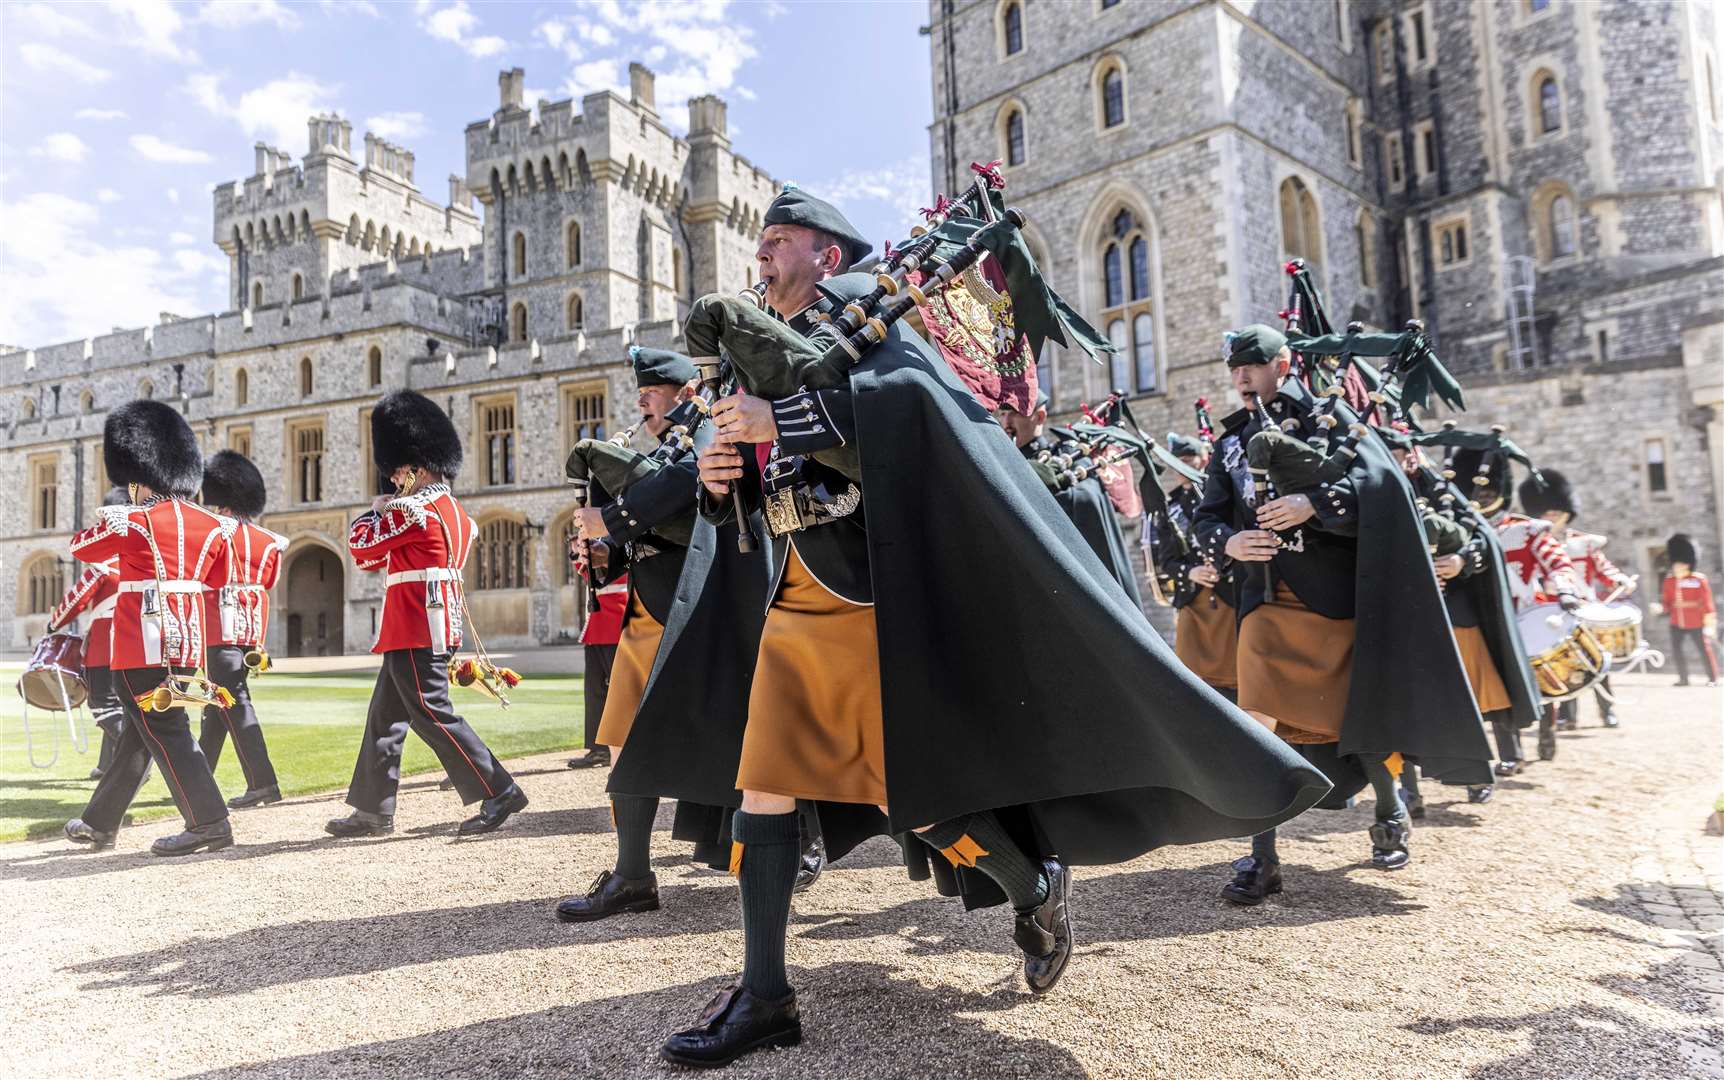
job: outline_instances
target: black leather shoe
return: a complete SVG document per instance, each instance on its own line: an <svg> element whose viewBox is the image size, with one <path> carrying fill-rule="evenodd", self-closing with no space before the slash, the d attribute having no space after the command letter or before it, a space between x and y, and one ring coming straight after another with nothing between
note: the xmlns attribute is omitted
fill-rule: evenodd
<svg viewBox="0 0 1724 1080"><path fill-rule="evenodd" d="M801 1024L794 991L776 1001L761 999L742 986L730 986L721 991L706 1007L694 1027L671 1036L661 1048L660 1057L667 1062L690 1067L709 1068L721 1067L754 1050L797 1046L801 1040Z"/></svg>
<svg viewBox="0 0 1724 1080"><path fill-rule="evenodd" d="M1691 685L1690 680L1686 677L1680 677L1674 685L1677 687L1687 687Z"/></svg>
<svg viewBox="0 0 1724 1080"><path fill-rule="evenodd" d="M1017 915L1013 938L1025 954L1024 974L1032 994L1043 994L1052 989L1062 975L1072 954L1073 938L1070 914L1071 875L1068 868L1058 860L1048 859L1042 862L1048 888L1048 898L1032 911Z"/></svg>
<svg viewBox="0 0 1724 1080"><path fill-rule="evenodd" d="M458 829L458 835L475 835L492 831L499 827L512 815L529 805L529 800L517 784L511 784L507 790L482 802L478 814L462 822Z"/></svg>
<svg viewBox="0 0 1724 1080"><path fill-rule="evenodd" d="M1392 819L1375 822L1368 831L1372 842L1372 866L1384 870L1398 870L1411 862L1406 842L1410 829L1403 821Z"/></svg>
<svg viewBox="0 0 1724 1080"><path fill-rule="evenodd" d="M78 817L67 822L63 829L67 839L75 843L89 845L92 850L103 850L113 848L118 831L106 832L95 829Z"/></svg>
<svg viewBox="0 0 1724 1080"><path fill-rule="evenodd" d="M565 898L556 906L556 913L559 920L566 922L589 922L619 914L657 911L660 905L655 874L649 873L644 878L626 879L618 876L611 869L600 872L585 896Z"/></svg>
<svg viewBox="0 0 1724 1080"><path fill-rule="evenodd" d="M273 785L267 788L249 789L241 795L227 801L227 805L232 809L243 809L263 805L267 805L283 801L279 786Z"/></svg>
<svg viewBox="0 0 1724 1080"><path fill-rule="evenodd" d="M225 819L208 825L188 829L177 835L156 840L151 846L151 853L158 856L177 856L188 855L202 850L217 851L233 846L233 837L230 823Z"/></svg>
<svg viewBox="0 0 1724 1080"><path fill-rule="evenodd" d="M1399 788L1399 795L1411 818L1423 818L1426 814L1426 805L1421 793L1411 792L1404 788Z"/></svg>
<svg viewBox="0 0 1724 1080"><path fill-rule="evenodd" d="M1494 786L1489 784L1482 785L1468 785L1468 803L1481 804L1490 801L1494 794Z"/></svg>
<svg viewBox="0 0 1724 1080"><path fill-rule="evenodd" d="M1272 862L1250 855L1237 860L1232 865L1236 877L1222 889L1222 897L1234 903L1247 906L1259 905L1268 896L1282 892L1283 886L1279 862Z"/></svg>
<svg viewBox="0 0 1724 1080"><path fill-rule="evenodd" d="M827 861L823 838L816 837L804 847L793 887L793 894L799 894L808 891L820 877L826 865Z"/></svg>
<svg viewBox="0 0 1724 1080"><path fill-rule="evenodd" d="M586 769L598 767L609 767L611 763L611 752L609 747L601 746L593 746L582 756L569 759L567 766L571 769Z"/></svg>
<svg viewBox="0 0 1724 1080"><path fill-rule="evenodd" d="M360 812L356 811L345 818L333 819L327 822L324 828L326 833L339 838L350 838L387 835L393 832L392 816L376 815L361 816Z"/></svg>
<svg viewBox="0 0 1724 1080"><path fill-rule="evenodd" d="M1517 775L1522 771L1523 763L1519 759L1499 761L1495 767L1495 772L1498 777L1511 777Z"/></svg>

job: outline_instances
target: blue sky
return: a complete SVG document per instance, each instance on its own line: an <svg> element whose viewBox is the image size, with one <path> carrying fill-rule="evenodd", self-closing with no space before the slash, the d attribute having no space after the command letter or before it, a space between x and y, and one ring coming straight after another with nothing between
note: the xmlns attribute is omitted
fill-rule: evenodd
<svg viewBox="0 0 1724 1080"><path fill-rule="evenodd" d="M355 149L368 129L415 151L418 185L432 199L446 198L446 175L463 174L462 129L496 109L498 70L523 66L530 99L561 100L611 86L626 91L628 63L638 59L656 71L659 111L680 132L689 96L713 92L727 99L733 146L773 174L830 197L873 239L902 235L928 197L929 54L924 0L814 3L807 0L675 0L663 3L478 3L467 0L171 3L155 0L52 3L0 3L0 305L0 344L38 346L153 323L161 310L189 316L225 307L227 259L211 242L211 188L252 173L257 140L303 156L308 114L334 108L353 122Z"/></svg>

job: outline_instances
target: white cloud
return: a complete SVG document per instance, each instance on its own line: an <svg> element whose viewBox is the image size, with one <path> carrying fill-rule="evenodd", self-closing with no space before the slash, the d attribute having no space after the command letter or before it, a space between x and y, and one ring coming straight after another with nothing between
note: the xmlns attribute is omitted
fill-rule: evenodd
<svg viewBox="0 0 1724 1080"><path fill-rule="evenodd" d="M369 0L319 0L319 6L325 13L358 14L373 18L380 17L380 12L376 5Z"/></svg>
<svg viewBox="0 0 1724 1080"><path fill-rule="evenodd" d="M36 42L21 45L18 51L25 64L33 69L47 73L60 75L77 82L93 85L103 83L112 77L108 70L88 63L56 47Z"/></svg>
<svg viewBox="0 0 1724 1080"><path fill-rule="evenodd" d="M136 36L127 38L130 43L150 54L182 62L194 62L197 58L196 53L180 45L175 39L184 25L179 9L167 0L109 0L109 6L113 11L129 20L137 31Z"/></svg>
<svg viewBox="0 0 1724 1080"><path fill-rule="evenodd" d="M369 118L366 122L366 130L382 138L396 140L414 137L424 133L427 129L426 117L420 112L390 112Z"/></svg>
<svg viewBox="0 0 1724 1080"><path fill-rule="evenodd" d="M74 115L75 119L102 121L125 119L128 115L125 111L116 109L83 108L78 110Z"/></svg>
<svg viewBox="0 0 1724 1080"><path fill-rule="evenodd" d="M0 206L0 291L9 301L0 307L0 340L38 346L103 333L115 325L138 326L153 324L162 310L195 311L222 307L226 292L227 262L211 253L199 253L196 260L167 257L156 247L143 244L110 244L101 239L101 212L95 205L57 194L39 193Z"/></svg>
<svg viewBox="0 0 1724 1080"><path fill-rule="evenodd" d="M278 146L300 145L305 137L307 119L311 114L332 111L337 90L295 70L287 75L241 94L237 100L229 99L221 90L221 76L205 73L196 74L187 81L186 90L211 114L234 120L250 137L259 138Z"/></svg>
<svg viewBox="0 0 1724 1080"><path fill-rule="evenodd" d="M177 204L180 202L180 194L177 188L170 187L165 190L164 194L170 203Z"/></svg>
<svg viewBox="0 0 1724 1080"><path fill-rule="evenodd" d="M101 188L96 194L97 201L104 204L110 204L121 201L122 197L119 193L110 188Z"/></svg>
<svg viewBox="0 0 1724 1080"><path fill-rule="evenodd" d="M150 161L169 164L206 164L213 160L211 155L203 151L177 146L154 135L141 134L130 137L130 144L137 153Z"/></svg>
<svg viewBox="0 0 1724 1080"><path fill-rule="evenodd" d="M609 89L626 92L626 83L622 77L622 62L616 58L583 62L574 66L562 87L562 92L577 99L587 94Z"/></svg>
<svg viewBox="0 0 1724 1080"><path fill-rule="evenodd" d="M29 3L15 9L21 17L33 24L36 28L51 36L90 36L92 32L87 24L66 14L65 7L43 3Z"/></svg>
<svg viewBox="0 0 1724 1080"><path fill-rule="evenodd" d="M419 15L421 28L432 37L457 45L475 59L497 55L507 49L507 43L499 36L477 34L479 20L465 0L458 0L446 7L434 9L426 0L420 0L416 9Z"/></svg>
<svg viewBox="0 0 1724 1080"><path fill-rule="evenodd" d="M879 217L882 210L892 215L902 233L907 235L909 228L920 220L919 208L931 205L929 163L926 157L912 156L895 163L872 169L850 170L816 185L810 185L809 189L847 213L873 210L871 217Z"/></svg>
<svg viewBox="0 0 1724 1080"><path fill-rule="evenodd" d="M272 23L283 30L298 27L299 20L296 14L275 0L211 0L203 5L198 14L198 21L226 29L231 29L262 22Z"/></svg>
<svg viewBox="0 0 1724 1080"><path fill-rule="evenodd" d="M195 237L188 233L177 231L170 234L168 238L168 242L173 245L182 247L191 245L195 243Z"/></svg>
<svg viewBox="0 0 1724 1080"><path fill-rule="evenodd" d="M595 22L584 22L580 24L581 35L589 42L597 47L604 48L615 44L615 34L606 24Z"/></svg>
<svg viewBox="0 0 1724 1080"><path fill-rule="evenodd" d="M42 143L29 151L30 156L71 163L80 163L86 156L90 148L76 134L66 133L55 133L45 137Z"/></svg>

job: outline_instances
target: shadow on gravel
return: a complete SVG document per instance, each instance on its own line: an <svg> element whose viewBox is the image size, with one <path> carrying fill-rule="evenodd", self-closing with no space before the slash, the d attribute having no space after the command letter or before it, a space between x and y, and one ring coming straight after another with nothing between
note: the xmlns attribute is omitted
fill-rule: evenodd
<svg viewBox="0 0 1724 1080"><path fill-rule="evenodd" d="M973 1014L1035 1008L1026 991L1004 991L980 994L895 979L893 969L880 964L845 963L792 971L803 1012L804 1042L799 1048L749 1054L723 1073L728 1077L921 1077L965 1075L964 1066L986 1063L987 1076L1029 1076L1041 1080L1073 1080L1089 1075L1071 1051L1042 1039L1017 1037L995 1030ZM601 1076L611 1079L688 1075L659 1063L657 1050L665 1036L691 1025L724 980L708 979L667 988L549 1009L429 1033L196 1074L195 1080L239 1080L256 1076L316 1078L419 1075L540 1077Z"/></svg>
<svg viewBox="0 0 1724 1080"><path fill-rule="evenodd" d="M121 830L117 849L99 852L68 843L40 854L0 862L0 876L28 881L43 881L84 877L149 867L162 868L185 865L184 859L153 857L146 842L134 839L129 842L127 832ZM236 828L236 846L217 853L204 853L187 857L198 860L239 861L313 849L332 844L347 846L367 846L413 841L415 837L405 832L378 838L339 840L321 833L303 840L288 840L246 844L242 828Z"/></svg>
<svg viewBox="0 0 1724 1080"><path fill-rule="evenodd" d="M1406 1031L1439 1037L1469 1030L1527 1032L1532 1043L1524 1052L1480 1066L1468 1075L1483 1078L1533 1076L1601 1076L1646 1077L1683 1075L1681 1048L1684 1041L1706 1043L1724 1037L1724 1026L1709 1025L1680 1032L1647 1023L1619 1010L1584 1004L1513 1016L1482 1015L1453 1020L1426 1020L1403 1026Z"/></svg>
<svg viewBox="0 0 1724 1080"><path fill-rule="evenodd" d="M225 997L303 981L365 974L415 965L524 949L543 949L736 930L741 920L733 890L671 884L660 888L665 910L651 915L616 917L592 924L568 925L557 922L553 910L561 894L499 903L257 927L224 936L196 937L162 948L68 966L61 970L75 976L96 976L80 986L86 990L132 988L156 996ZM582 889L571 881L571 893Z"/></svg>

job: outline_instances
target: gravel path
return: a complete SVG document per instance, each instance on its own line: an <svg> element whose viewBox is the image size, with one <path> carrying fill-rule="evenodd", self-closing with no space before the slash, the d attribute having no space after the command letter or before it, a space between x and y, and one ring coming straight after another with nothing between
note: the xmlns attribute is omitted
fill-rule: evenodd
<svg viewBox="0 0 1724 1080"><path fill-rule="evenodd" d="M1720 694L1670 688L1664 675L1620 678L1626 727L1600 730L1587 701L1583 731L1563 737L1558 761L1533 767L1482 808L1434 785L1409 869L1390 875L1367 867L1369 807L1309 815L1283 832L1288 893L1255 910L1230 907L1216 897L1238 842L1168 850L1120 867L1079 869L1074 901L1080 948L1062 985L1044 1001L1022 989L1008 916L997 909L970 915L903 876L884 840L865 847L796 903L789 957L806 1012L804 1047L746 1059L728 1075L816 1077L1479 1077L1724 1075L1724 857L1704 821L1720 787ZM664 831L654 843L665 910L576 928L554 921L555 900L583 889L614 851L600 775L568 772L560 755L527 759L517 767L534 805L495 836L457 842L455 798L427 781L407 785L394 837L338 844L319 833L339 797L305 798L236 816L241 847L184 861L153 859L144 849L169 823L130 828L114 852L86 854L61 841L0 846L0 903L9 927L0 951L0 1075L25 1077L668 1076L655 1051L665 1033L685 1025L740 960L739 917L731 878L690 866Z"/></svg>

